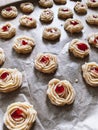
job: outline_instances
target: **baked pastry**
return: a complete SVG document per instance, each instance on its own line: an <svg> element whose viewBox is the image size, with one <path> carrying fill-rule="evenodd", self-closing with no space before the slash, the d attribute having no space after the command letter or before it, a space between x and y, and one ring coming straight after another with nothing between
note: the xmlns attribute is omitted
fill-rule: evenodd
<svg viewBox="0 0 98 130"><path fill-rule="evenodd" d="M67 0L54 0L55 3L60 4L66 4Z"/></svg>
<svg viewBox="0 0 98 130"><path fill-rule="evenodd" d="M22 82L22 73L20 72L16 69L11 69L1 68L0 71L0 92L6 93L11 92L17 89L21 86Z"/></svg>
<svg viewBox="0 0 98 130"><path fill-rule="evenodd" d="M98 25L98 15L96 14L91 14L87 16L86 20L88 24L93 25Z"/></svg>
<svg viewBox="0 0 98 130"><path fill-rule="evenodd" d="M36 21L35 19L30 17L31 16L24 15L20 18L19 23L20 21L20 25L31 28L35 28L37 26Z"/></svg>
<svg viewBox="0 0 98 130"><path fill-rule="evenodd" d="M34 8L33 4L29 2L24 2L26 3L21 3L20 6L21 11L24 13L29 13L33 12Z"/></svg>
<svg viewBox="0 0 98 130"><path fill-rule="evenodd" d="M41 72L46 73L54 73L54 72L57 68L58 65L57 61L57 57L55 55L48 53L40 53L42 54L38 54L35 60L35 68Z"/></svg>
<svg viewBox="0 0 98 130"><path fill-rule="evenodd" d="M73 17L73 13L72 10L66 7L60 7L58 11L58 16L60 19L64 19L71 18Z"/></svg>
<svg viewBox="0 0 98 130"><path fill-rule="evenodd" d="M30 53L35 45L35 43L34 39L26 36L20 36L22 37L18 37L15 39L13 47L16 52L19 53L23 54Z"/></svg>
<svg viewBox="0 0 98 130"><path fill-rule="evenodd" d="M37 113L35 109L33 107L33 105L32 105L27 102L16 102L11 104L7 107L7 108L6 112L4 116L4 123L9 130L30 130L30 129L35 121L36 119Z"/></svg>
<svg viewBox="0 0 98 130"><path fill-rule="evenodd" d="M87 0L87 6L93 8L98 8L98 0Z"/></svg>
<svg viewBox="0 0 98 130"><path fill-rule="evenodd" d="M69 47L69 51L72 52L75 57L83 58L89 54L90 50L90 49L89 45L85 42L81 40L77 39L73 39L75 40L71 40L73 41L71 42Z"/></svg>
<svg viewBox="0 0 98 130"><path fill-rule="evenodd" d="M10 23L4 23L6 24L2 24L0 27L0 38L5 39L9 39L13 37L16 33L16 28Z"/></svg>
<svg viewBox="0 0 98 130"><path fill-rule="evenodd" d="M59 79L55 79L55 78L49 81L51 82L48 83L48 87L47 94L52 104L56 105L57 106L64 106L66 104L72 104L74 102L75 98L75 91L70 82L66 80L62 80L60 81Z"/></svg>
<svg viewBox="0 0 98 130"><path fill-rule="evenodd" d="M76 2L74 9L77 13L82 14L88 13L87 12L87 5L82 3L83 2Z"/></svg>
<svg viewBox="0 0 98 130"><path fill-rule="evenodd" d="M5 8L1 11L1 13L2 17L7 18L12 18L10 19L17 17L18 13L17 8L14 6L10 6Z"/></svg>
<svg viewBox="0 0 98 130"><path fill-rule="evenodd" d="M47 40L56 40L60 38L61 34L61 33L60 29L59 29L55 27L48 27L44 29L43 34L43 38Z"/></svg>
<svg viewBox="0 0 98 130"><path fill-rule="evenodd" d="M77 33L81 32L84 27L83 26L83 25L80 20L74 19L70 19L72 18L68 19L65 21L64 29L69 32L72 33Z"/></svg>
<svg viewBox="0 0 98 130"><path fill-rule="evenodd" d="M98 32L96 33L92 33L94 34L89 35L88 40L89 44L90 44L95 47L98 48Z"/></svg>
<svg viewBox="0 0 98 130"><path fill-rule="evenodd" d="M83 77L85 79L86 83L93 87L98 87L98 64L95 62L91 62L89 63L84 63L86 64L82 65Z"/></svg>
<svg viewBox="0 0 98 130"><path fill-rule="evenodd" d="M2 65L5 61L5 54L3 49L1 47L0 50L0 65Z"/></svg>
<svg viewBox="0 0 98 130"><path fill-rule="evenodd" d="M51 8L53 5L53 0L39 0L39 5L44 8Z"/></svg>
<svg viewBox="0 0 98 130"><path fill-rule="evenodd" d="M54 15L53 11L49 9L45 9L45 11L44 9L40 16L40 20L45 23L48 23L52 21L54 17Z"/></svg>

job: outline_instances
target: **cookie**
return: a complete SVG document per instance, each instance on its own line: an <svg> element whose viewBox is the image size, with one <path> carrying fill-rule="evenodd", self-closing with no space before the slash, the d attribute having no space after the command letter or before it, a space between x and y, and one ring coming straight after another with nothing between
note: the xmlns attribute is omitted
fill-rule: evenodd
<svg viewBox="0 0 98 130"><path fill-rule="evenodd" d="M89 63L84 63L86 64L82 65L83 77L85 79L86 83L93 87L98 87L98 64L95 62L91 62Z"/></svg>
<svg viewBox="0 0 98 130"><path fill-rule="evenodd" d="M61 33L60 29L59 29L55 27L48 27L44 29L43 34L43 38L47 40L56 40L60 38L61 34Z"/></svg>
<svg viewBox="0 0 98 130"><path fill-rule="evenodd" d="M93 25L98 25L98 15L96 14L91 14L87 16L86 20L88 24Z"/></svg>
<svg viewBox="0 0 98 130"><path fill-rule="evenodd" d="M76 96L75 91L70 82L66 80L53 79L49 81L48 86L47 94L52 104L56 105L57 106L64 106L66 104L72 104L73 103L75 99L75 94Z"/></svg>
<svg viewBox="0 0 98 130"><path fill-rule="evenodd" d="M60 4L66 4L67 2L67 0L54 0L55 3Z"/></svg>
<svg viewBox="0 0 98 130"><path fill-rule="evenodd" d="M53 5L53 0L39 0L39 5L44 8L51 8Z"/></svg>
<svg viewBox="0 0 98 130"><path fill-rule="evenodd" d="M17 17L18 13L17 8L14 6L10 6L8 7L7 7L3 9L2 9L1 13L2 17L10 19Z"/></svg>
<svg viewBox="0 0 98 130"><path fill-rule="evenodd" d="M70 50L71 54L72 52L75 57L83 58L87 56L87 54L88 56L90 52L90 48L89 45L85 42L81 40L77 39L73 39L70 44L69 47L69 52Z"/></svg>
<svg viewBox="0 0 98 130"><path fill-rule="evenodd" d="M45 11L44 9L40 16L40 20L45 23L48 23L52 21L54 17L54 15L53 11L49 9L45 9Z"/></svg>
<svg viewBox="0 0 98 130"><path fill-rule="evenodd" d="M17 70L18 69L13 69L1 68L0 71L0 92L6 93L11 92L19 88L22 84L22 73Z"/></svg>
<svg viewBox="0 0 98 130"><path fill-rule="evenodd" d="M0 27L0 38L5 39L9 39L13 37L16 33L16 28L10 23L4 23L6 24L2 24Z"/></svg>
<svg viewBox="0 0 98 130"><path fill-rule="evenodd" d="M82 3L83 2L76 2L75 7L74 5L74 10L79 14L86 14L87 12L87 5Z"/></svg>
<svg viewBox="0 0 98 130"><path fill-rule="evenodd" d="M35 60L35 68L41 72L46 73L54 73L56 70L58 65L57 58L55 55L48 53L40 53L42 54L38 54Z"/></svg>
<svg viewBox="0 0 98 130"><path fill-rule="evenodd" d="M20 6L21 11L24 13L29 13L33 12L34 8L33 4L29 2L24 2L26 3L21 3Z"/></svg>
<svg viewBox="0 0 98 130"><path fill-rule="evenodd" d="M65 30L71 33L77 33L81 32L84 27L83 26L83 25L80 20L74 19L70 19L72 18L68 19L65 21L64 28Z"/></svg>
<svg viewBox="0 0 98 130"><path fill-rule="evenodd" d="M37 113L35 109L33 107L33 105L32 105L27 102L17 102L13 103L8 106L6 111L4 115L4 123L9 130L17 130L15 129L20 130L30 130L30 129L35 121L36 119Z"/></svg>
<svg viewBox="0 0 98 130"><path fill-rule="evenodd" d="M31 28L36 28L37 24L36 20L35 19L30 17L31 16L24 15L20 18L19 23L20 21L20 25Z"/></svg>
<svg viewBox="0 0 98 130"><path fill-rule="evenodd" d="M58 11L58 16L60 19L64 19L71 18L73 17L73 13L72 10L66 7L60 7Z"/></svg>
<svg viewBox="0 0 98 130"><path fill-rule="evenodd" d="M87 6L91 8L98 8L98 0L87 0Z"/></svg>
<svg viewBox="0 0 98 130"><path fill-rule="evenodd" d="M0 65L2 65L5 61L5 54L3 49L1 47L0 50Z"/></svg>
<svg viewBox="0 0 98 130"><path fill-rule="evenodd" d="M93 34L89 35L88 40L89 44L90 44L95 47L98 48L98 33L91 33Z"/></svg>
<svg viewBox="0 0 98 130"><path fill-rule="evenodd" d="M34 39L26 36L20 36L22 37L18 37L15 39L13 47L16 52L18 53L25 54L30 53L35 45L35 43Z"/></svg>

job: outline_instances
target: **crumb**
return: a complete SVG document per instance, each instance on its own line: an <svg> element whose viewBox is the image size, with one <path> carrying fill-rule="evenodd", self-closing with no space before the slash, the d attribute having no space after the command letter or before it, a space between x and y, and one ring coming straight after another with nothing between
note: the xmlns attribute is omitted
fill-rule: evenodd
<svg viewBox="0 0 98 130"><path fill-rule="evenodd" d="M77 79L75 79L75 81L77 84L79 80Z"/></svg>

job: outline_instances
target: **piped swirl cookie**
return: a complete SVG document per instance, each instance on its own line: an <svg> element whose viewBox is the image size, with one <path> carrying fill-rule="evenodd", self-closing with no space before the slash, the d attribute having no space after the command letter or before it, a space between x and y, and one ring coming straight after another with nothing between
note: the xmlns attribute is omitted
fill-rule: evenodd
<svg viewBox="0 0 98 130"><path fill-rule="evenodd" d="M35 121L36 119L37 113L35 109L34 110L33 105L32 105L27 102L17 102L13 103L8 106L4 116L4 123L9 130L30 130L30 129Z"/></svg>
<svg viewBox="0 0 98 130"><path fill-rule="evenodd" d="M77 13L82 14L88 13L87 12L87 5L82 3L83 2L76 2L74 9Z"/></svg>
<svg viewBox="0 0 98 130"><path fill-rule="evenodd" d="M51 8L53 5L53 0L39 0L39 5L44 8Z"/></svg>
<svg viewBox="0 0 98 130"><path fill-rule="evenodd" d="M96 14L91 14L87 16L86 20L88 24L93 25L98 25L98 15Z"/></svg>
<svg viewBox="0 0 98 130"><path fill-rule="evenodd" d="M89 44L90 44L95 47L98 48L98 33L94 33L90 35L89 34L88 40Z"/></svg>
<svg viewBox="0 0 98 130"><path fill-rule="evenodd" d="M54 73L56 70L58 66L57 57L55 55L48 53L40 53L42 54L38 54L35 60L35 68L41 72L46 73Z"/></svg>
<svg viewBox="0 0 98 130"><path fill-rule="evenodd" d="M61 33L60 29L59 29L55 27L48 27L44 29L43 34L43 38L47 40L56 40L60 38L61 34Z"/></svg>
<svg viewBox="0 0 98 130"><path fill-rule="evenodd" d="M97 8L98 6L98 0L87 0L87 6L93 8Z"/></svg>
<svg viewBox="0 0 98 130"><path fill-rule="evenodd" d="M0 65L2 65L5 61L5 54L3 49L1 47L0 50Z"/></svg>
<svg viewBox="0 0 98 130"><path fill-rule="evenodd" d="M36 20L35 19L30 17L31 16L24 15L20 18L19 23L20 21L20 25L31 28L35 28L37 25Z"/></svg>
<svg viewBox="0 0 98 130"><path fill-rule="evenodd" d="M91 62L89 63L84 63L86 64L82 65L83 77L85 79L86 83L93 87L98 87L98 64L95 62Z"/></svg>
<svg viewBox="0 0 98 130"><path fill-rule="evenodd" d="M10 6L5 8L1 11L1 13L2 17L6 18L10 18L8 19L12 18L10 19L17 17L18 13L17 8L14 6Z"/></svg>
<svg viewBox="0 0 98 130"><path fill-rule="evenodd" d="M16 29L13 25L9 23L4 23L6 24L2 24L0 27L0 38L5 39L9 39L13 37L16 33Z"/></svg>
<svg viewBox="0 0 98 130"><path fill-rule="evenodd" d="M48 23L52 21L54 17L54 15L53 11L49 9L45 9L45 11L44 9L40 16L40 20L45 23Z"/></svg>
<svg viewBox="0 0 98 130"><path fill-rule="evenodd" d="M54 0L55 3L60 4L66 4L67 2L67 0Z"/></svg>
<svg viewBox="0 0 98 130"><path fill-rule="evenodd" d="M72 10L67 7L60 7L58 11L58 16L60 19L64 19L71 18L73 17L73 13Z"/></svg>
<svg viewBox="0 0 98 130"><path fill-rule="evenodd" d="M65 21L64 28L65 30L71 33L77 33L81 32L84 27L83 26L83 25L80 20L74 19L70 19L72 18L68 19Z"/></svg>
<svg viewBox="0 0 98 130"><path fill-rule="evenodd" d="M53 79L49 81L51 82L48 83L48 87L47 94L52 104L56 105L57 106L64 106L66 104L72 104L74 102L75 98L75 91L70 82L66 80Z"/></svg>
<svg viewBox="0 0 98 130"><path fill-rule="evenodd" d="M75 57L83 58L89 54L90 50L90 49L89 45L85 42L81 40L77 39L73 39L75 40L72 40L69 46L69 52L70 50L71 54L72 52Z"/></svg>
<svg viewBox="0 0 98 130"><path fill-rule="evenodd" d="M30 53L35 45L35 43L34 39L26 36L20 36L22 37L18 37L14 40L14 44L13 47L16 52L19 53L23 54Z"/></svg>
<svg viewBox="0 0 98 130"><path fill-rule="evenodd" d="M19 88L22 84L22 73L20 72L16 69L11 69L1 68L0 71L0 92L6 93L11 92Z"/></svg>
<svg viewBox="0 0 98 130"><path fill-rule="evenodd" d="M29 13L33 12L34 8L33 4L29 2L24 2L26 3L21 3L20 8L23 13Z"/></svg>

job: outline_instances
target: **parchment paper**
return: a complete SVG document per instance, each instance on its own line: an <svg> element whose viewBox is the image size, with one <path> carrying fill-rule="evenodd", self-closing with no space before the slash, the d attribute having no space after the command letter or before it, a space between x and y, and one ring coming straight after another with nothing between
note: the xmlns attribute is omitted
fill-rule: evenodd
<svg viewBox="0 0 98 130"><path fill-rule="evenodd" d="M16 91L9 94L1 94L0 92L0 130L7 130L3 124L3 116L6 110L7 106L13 102L18 101L28 101L32 104L33 104L38 113L37 121L31 129L32 130L98 130L98 88L93 88L87 85L83 79L82 77L81 66L83 63L88 62L94 61L98 63L98 50L92 47L91 46L91 51L90 56L82 60L83 59L78 59L74 57L75 56L69 54L68 49L69 44L73 38L79 38L87 41L87 37L90 33L98 31L98 27L94 26L89 26L85 21L86 15L78 15L75 13L73 8L76 2L68 0L67 4L65 5L67 6L73 10L74 14L74 18L81 20L84 26L82 33L76 34L70 34L65 31L63 25L64 25L64 21L63 20L59 20L57 16L58 10L58 8L62 6L60 5L56 5L54 4L52 8L51 8L55 14L54 21L50 24L42 24L39 19L40 13L41 13L43 9L38 7L38 2L36 1L37 0L33 1L35 8L34 12L29 15L32 16L37 19L37 28L35 29L28 29L19 25L19 18L24 14L20 11L19 7L19 3L18 3L14 5L18 7L19 14L16 19L11 20L7 20L3 19L0 15L0 24L8 21L15 25L17 29L17 32L16 37L22 35L31 36L29 37L34 37L35 41L36 41L36 45L34 49L31 54L27 55L24 55L18 54L12 49L13 43L13 41L15 37L9 40L0 40L0 46L4 49L6 56L6 60L3 66L0 67L13 68L17 68L23 73L24 77L24 81L22 87ZM71 82L76 92L76 97L75 102L71 105L66 105L63 107L57 107L51 104L46 94L47 86L48 82L53 78L57 78L63 80L65 79ZM34 60L36 56L36 55L41 52L50 52L56 55L57 55L59 64L58 69L55 74L53 74L49 75L38 72L34 67ZM62 34L60 40L55 42L50 42L42 39L42 33L45 26L55 26L62 30L61 31ZM94 10L92 9L88 9L88 14L94 13L98 14L98 9ZM75 82L76 79L79 79L78 83ZM82 1L85 2L85 0Z"/></svg>

